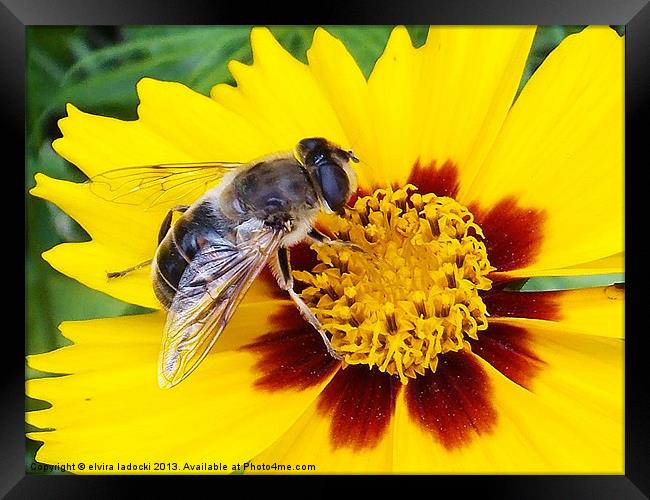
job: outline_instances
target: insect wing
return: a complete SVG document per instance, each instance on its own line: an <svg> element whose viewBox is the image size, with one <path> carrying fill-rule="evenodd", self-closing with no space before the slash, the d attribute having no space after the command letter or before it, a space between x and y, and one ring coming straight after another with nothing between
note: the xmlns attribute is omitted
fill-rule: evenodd
<svg viewBox="0 0 650 500"><path fill-rule="evenodd" d="M178 291L170 307L164 332L159 361L158 378L160 387L166 388L173 387L189 375L205 357L229 321L247 291L270 257L277 249L283 235L282 231L265 226L261 226L249 232L237 245L225 239L215 243L208 244L198 252L181 277Z"/></svg>
<svg viewBox="0 0 650 500"><path fill-rule="evenodd" d="M229 163L207 162L205 163L179 163L120 168L102 173L91 178L88 183L92 192L101 198L111 202L137 206L147 209L158 207L170 208L175 205L186 203L190 203L219 181L227 172L242 167L243 163Z"/></svg>

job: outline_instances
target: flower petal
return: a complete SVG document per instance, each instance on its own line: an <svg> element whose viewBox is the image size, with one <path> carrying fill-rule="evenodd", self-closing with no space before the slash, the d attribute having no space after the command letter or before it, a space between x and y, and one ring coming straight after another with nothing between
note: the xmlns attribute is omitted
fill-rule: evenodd
<svg viewBox="0 0 650 500"><path fill-rule="evenodd" d="M401 386L399 380L378 371L359 366L349 366L337 373L317 399L286 433L276 442L253 460L253 464L265 463L294 464L311 464L315 466L314 473L346 473L353 472L378 473L391 471L392 461L392 418L396 396Z"/></svg>
<svg viewBox="0 0 650 500"><path fill-rule="evenodd" d="M341 365L328 354L320 335L302 317L293 303L275 303L280 307L276 313L267 317L270 324L269 333L249 342L244 343L241 349L255 354L258 358L255 365L258 377L254 385L261 390L268 391L299 390L321 384L325 380L329 380Z"/></svg>
<svg viewBox="0 0 650 500"><path fill-rule="evenodd" d="M417 127L421 136L419 166L440 167L447 163L458 166L460 183L465 186L471 184L481 164L498 134L518 88L535 32L535 27L518 26L498 27L456 27L431 27L425 45L421 48L423 61L417 93L419 116Z"/></svg>
<svg viewBox="0 0 650 500"><path fill-rule="evenodd" d="M523 327L510 325L495 321L491 321L486 331L476 340L470 341L472 351L490 364L513 382L527 389L531 389L536 378L542 369L546 367L546 362L536 353L532 347L531 333Z"/></svg>
<svg viewBox="0 0 650 500"><path fill-rule="evenodd" d="M160 212L150 213L127 206L106 201L92 194L87 184L80 184L53 179L41 174L36 174L37 185L30 192L34 195L53 202L74 219L89 233L94 241L78 243L64 243L44 253L43 258L57 270L94 289L99 290L121 300L147 307L160 308L153 292L149 267L135 271L121 278L109 280L106 273L129 268L152 258L156 247L158 230L164 214Z"/></svg>
<svg viewBox="0 0 650 500"><path fill-rule="evenodd" d="M611 286L562 291L518 292L492 290L483 296L484 302L492 318L514 318L550 321L571 331L622 339L624 335L624 289L613 285ZM489 328L485 335L489 335Z"/></svg>
<svg viewBox="0 0 650 500"><path fill-rule="evenodd" d="M30 433L29 437L45 442L36 455L42 463L82 462L91 463L161 462L194 463L207 462L242 463L261 452L289 427L316 397L328 379L298 389L269 392L255 385L260 375L255 365L260 357L251 351L230 349L260 335L265 327L260 317L273 309L256 306L252 310L243 305L223 335L224 342L217 342L218 348L207 357L192 377L170 391L157 388L156 367L164 318L162 313L113 319L66 323L61 326L62 331L75 344L50 353L28 357L29 365L40 370L73 373L67 376L30 380L27 384L27 395L53 403L50 409L27 413L27 422L40 428L56 430Z"/></svg>
<svg viewBox="0 0 650 500"><path fill-rule="evenodd" d="M608 27L593 27L566 38L548 57L527 83L508 116L501 132L472 185L461 189L459 199L475 200L480 212L491 210L506 198L511 199L521 212L541 214L536 225L529 230L541 236L539 248L529 261L519 263L519 267L510 271L510 275L521 276L537 275L541 269L557 269L595 260L621 252L624 248L623 215L623 54L624 40ZM496 229L487 238L498 238Z"/></svg>
<svg viewBox="0 0 650 500"><path fill-rule="evenodd" d="M237 83L237 88L222 83L211 89L211 98L255 125L273 147L268 146L267 153L279 150L292 150L298 141L306 137L321 136L347 147L349 143L327 98L307 66L294 58L278 43L267 28L254 28L251 32L251 40L254 62L250 67L233 60L229 64L229 68Z"/></svg>
<svg viewBox="0 0 650 500"><path fill-rule="evenodd" d="M263 135L256 123L248 120L235 111L231 111L208 97L198 93L179 83L159 81L149 78L144 78L138 82L137 89L141 101L137 111L142 124L160 136L165 142L175 145L195 161L246 162L276 151L276 146ZM164 163L173 162L174 158L167 158Z"/></svg>
<svg viewBox="0 0 650 500"><path fill-rule="evenodd" d="M394 182L403 184L418 156L419 136L418 124L415 119L419 108L416 91L418 79L422 63L422 54L413 47L409 34L405 27L399 26L392 31L383 54L378 59L368 80L368 91L370 99L369 111L375 132L377 153L375 162L371 166L373 173L373 187L384 187Z"/></svg>
<svg viewBox="0 0 650 500"><path fill-rule="evenodd" d="M398 399L396 414L394 468L396 472L483 473L622 473L624 465L623 444L623 345L621 341L578 334L566 334L526 324L532 349L545 363L534 378L530 390L504 376L488 363L476 357L488 377L490 402L496 413L496 422L494 426L481 432L463 447L449 448L411 415L407 403ZM466 417L461 413L451 421L460 424Z"/></svg>
<svg viewBox="0 0 650 500"><path fill-rule="evenodd" d="M546 234L544 230L547 217L545 210L521 206L516 197L512 196L507 196L491 207L489 211L485 212L477 205L470 205L470 209L474 215L475 220L480 226L484 234L488 257L492 266L498 270L490 275L495 279L508 279L514 276L518 276L517 271L523 269L528 270L530 264L539 260Z"/></svg>
<svg viewBox="0 0 650 500"><path fill-rule="evenodd" d="M66 108L68 116L59 120L58 125L64 137L55 140L52 145L57 153L78 167L89 177L115 168L175 162L191 161L192 157L180 148L178 144L160 136L139 121L124 121L108 117L98 116L82 112L69 103Z"/></svg>
<svg viewBox="0 0 650 500"><path fill-rule="evenodd" d="M549 423L557 417L564 421L565 444L555 453L565 454L567 458L573 456L575 472L623 471L623 454L624 342L620 339L569 332L560 325L544 322L533 323L517 319L494 319L492 325L499 326L502 331L526 330L529 346L544 364L528 388L539 402L548 408ZM539 426L539 413L527 412L523 415L517 415L517 420L528 427ZM542 433L553 432L546 424ZM482 356L480 349L472 348L477 355ZM558 462L558 471L563 469Z"/></svg>
<svg viewBox="0 0 650 500"><path fill-rule="evenodd" d="M415 423L447 451L457 450L470 446L472 442L481 440L481 436L491 433L497 421L497 416L491 396L491 386L485 371L470 353L462 352L449 352L440 357L435 373L430 371L408 383L404 389L404 403L407 407L408 418Z"/></svg>
<svg viewBox="0 0 650 500"><path fill-rule="evenodd" d="M31 194L45 199L55 204L74 219L89 233L91 237L114 247L117 253L131 254L137 258L152 254L156 247L157 237L164 211L147 212L122 204L109 202L93 195L87 183L76 183L50 178L40 173L35 176L38 185L31 190ZM128 227L129 231L124 230Z"/></svg>
<svg viewBox="0 0 650 500"><path fill-rule="evenodd" d="M610 274L620 274L625 272L625 252L621 252L616 254L591 261L557 269L528 269L528 277L543 276L586 276Z"/></svg>
<svg viewBox="0 0 650 500"><path fill-rule="evenodd" d="M361 161L360 165L356 168L359 186L368 189L382 181L372 167L380 163L374 124L371 117L371 105L367 82L356 62L342 42L321 28L317 28L314 34L313 43L307 54L310 70L326 95L341 124L349 141L349 145Z"/></svg>
<svg viewBox="0 0 650 500"><path fill-rule="evenodd" d="M170 163L211 161L222 162L245 162L277 150L277 146L263 136L255 124L180 83L160 81L150 78L143 78L136 84L140 103L138 110L139 120L127 121L84 113L70 104L66 107L69 115L58 122L64 136L52 142L54 149L62 156L79 167L89 177L113 169L131 166L141 166Z"/></svg>
<svg viewBox="0 0 650 500"><path fill-rule="evenodd" d="M154 309L160 309L161 305L154 295L149 265L118 278L109 279L106 273L124 270L148 259L152 256L137 259L133 259L133 254L117 252L114 247L104 245L95 241L78 243L67 243L61 244L43 253L42 257L56 270L88 287L105 293L124 302Z"/></svg>

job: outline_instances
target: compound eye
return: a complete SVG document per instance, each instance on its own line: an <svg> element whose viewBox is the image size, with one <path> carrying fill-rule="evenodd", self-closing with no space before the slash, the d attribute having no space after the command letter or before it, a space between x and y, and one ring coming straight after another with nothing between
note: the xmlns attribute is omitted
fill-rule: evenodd
<svg viewBox="0 0 650 500"><path fill-rule="evenodd" d="M299 146L303 148L308 151L312 151L317 148L321 148L326 147L327 143L325 139L317 137L307 138L303 139L299 142Z"/></svg>
<svg viewBox="0 0 650 500"><path fill-rule="evenodd" d="M339 166L329 162L325 162L319 166L317 171L320 184L324 199L333 211L337 211L341 209L347 200L350 194L350 184L346 171Z"/></svg>

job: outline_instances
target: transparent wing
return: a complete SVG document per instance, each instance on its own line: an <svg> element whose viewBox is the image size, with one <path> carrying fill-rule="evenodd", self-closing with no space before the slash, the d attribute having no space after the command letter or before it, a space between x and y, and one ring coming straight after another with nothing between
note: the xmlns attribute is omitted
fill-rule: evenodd
<svg viewBox="0 0 650 500"><path fill-rule="evenodd" d="M101 173L89 179L88 183L92 192L101 198L112 202L138 206L147 209L163 206L167 208L183 203L190 203L219 181L226 172L243 167L243 163L230 163L206 162L204 163L179 163L141 166L120 168Z"/></svg>
<svg viewBox="0 0 650 500"><path fill-rule="evenodd" d="M158 379L160 387L170 388L182 381L200 364L227 324L247 291L270 257L276 251L283 236L282 232L263 225L259 225L250 230L245 228L240 233L236 244L225 239L208 244L198 252L181 277L178 291L170 307L164 332L159 360Z"/></svg>

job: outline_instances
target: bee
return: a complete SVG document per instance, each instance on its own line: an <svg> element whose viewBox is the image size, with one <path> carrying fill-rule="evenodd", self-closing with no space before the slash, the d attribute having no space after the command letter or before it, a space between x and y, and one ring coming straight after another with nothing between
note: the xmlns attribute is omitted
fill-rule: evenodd
<svg viewBox="0 0 650 500"><path fill-rule="evenodd" d="M345 150L323 138L313 137L300 140L293 151L271 155L249 163L217 163L169 164L123 168L106 172L90 179L91 189L101 197L114 202L135 204L148 208L170 203L195 191L205 193L190 205L176 205L168 211L159 229L157 250L152 260L122 271L106 273L109 279L114 279L151 264L151 276L156 297L167 312L158 363L158 383L161 388L172 388L191 374L206 356L221 334L248 290L265 265L269 264L280 288L288 292L301 314L320 334L330 355L340 360L317 318L294 290L289 257L289 247L304 240L325 244L344 245L358 249L351 243L331 239L313 227L319 211L341 213L357 185L356 174L350 163L359 161L351 150ZM173 222L175 212L181 215Z"/></svg>

